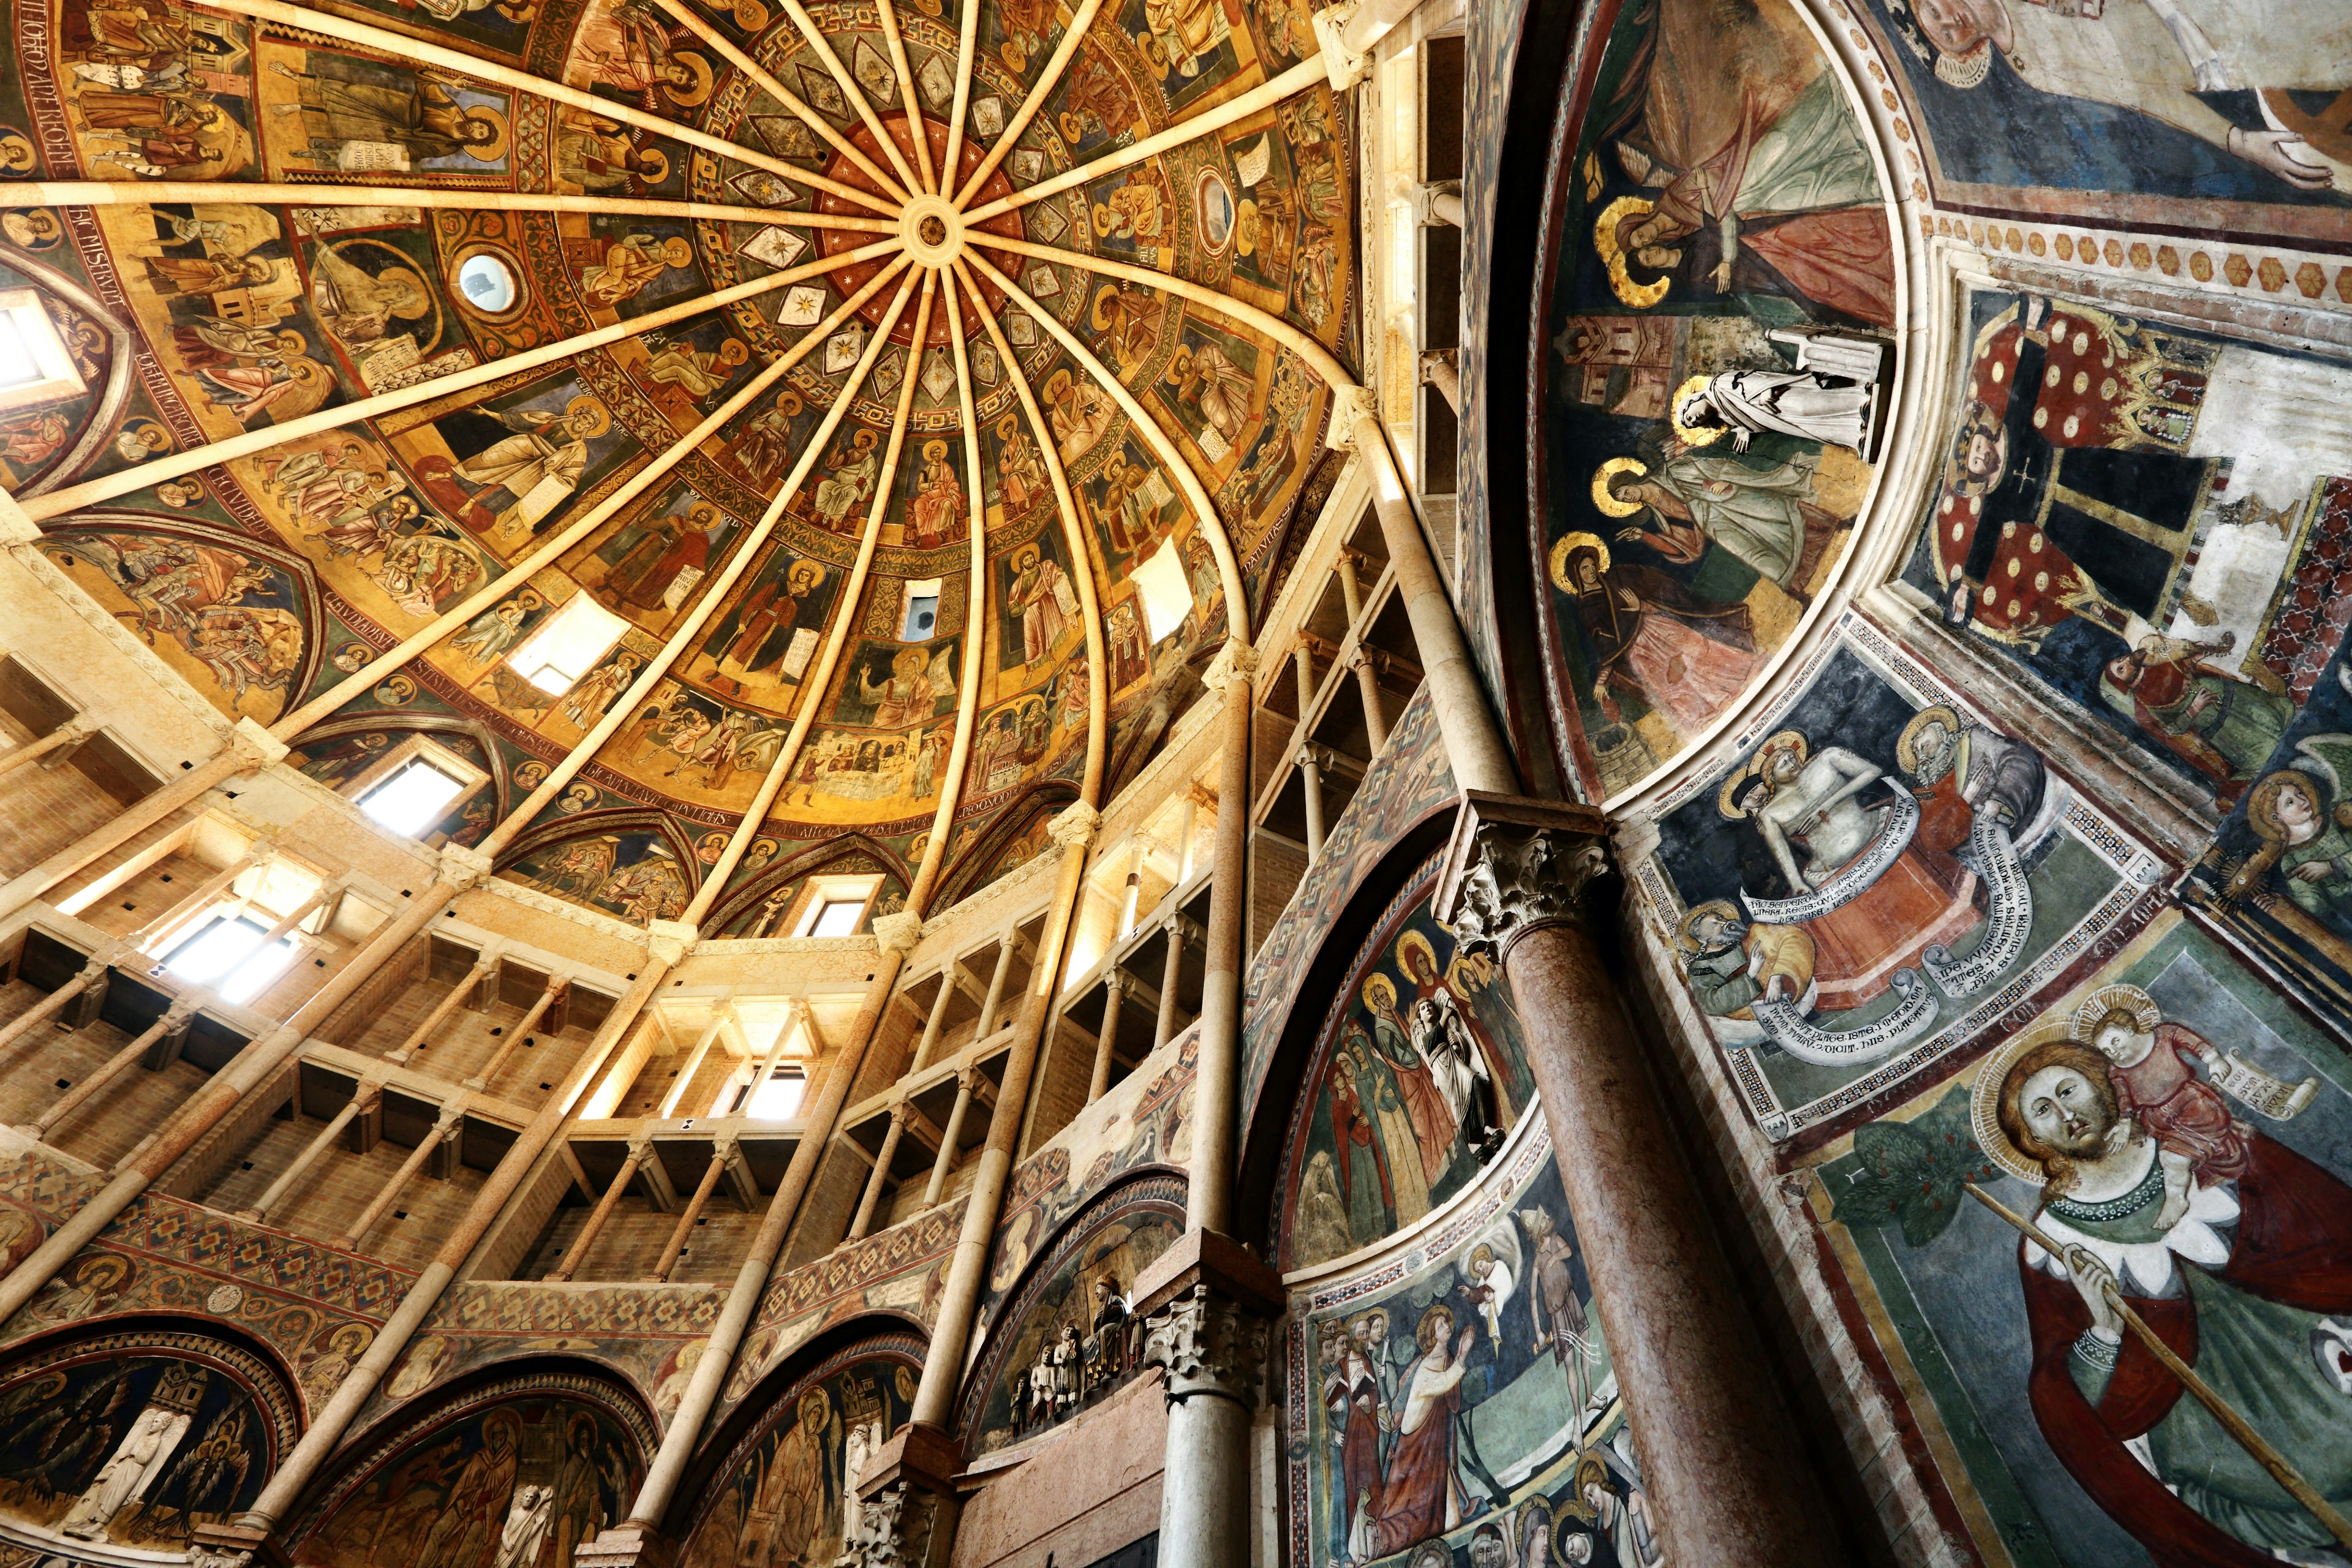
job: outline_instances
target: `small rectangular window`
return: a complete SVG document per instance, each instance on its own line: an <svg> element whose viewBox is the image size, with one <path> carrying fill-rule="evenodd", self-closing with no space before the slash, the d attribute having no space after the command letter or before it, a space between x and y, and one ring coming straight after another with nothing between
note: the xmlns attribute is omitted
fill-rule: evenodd
<svg viewBox="0 0 2352 1568"><path fill-rule="evenodd" d="M854 935L866 900L862 897L845 899L828 899L818 906L807 934L817 937L836 937Z"/></svg>
<svg viewBox="0 0 2352 1568"><path fill-rule="evenodd" d="M559 696L567 692L612 648L625 630L627 622L580 593L550 617L509 658L509 665L539 689Z"/></svg>
<svg viewBox="0 0 2352 1568"><path fill-rule="evenodd" d="M933 636L936 628L941 585L940 579L908 582L905 586L904 610L899 641L927 640Z"/></svg>
<svg viewBox="0 0 2352 1568"><path fill-rule="evenodd" d="M780 1067L773 1070L766 1082L748 1087L738 1101L738 1112L753 1119L767 1121L788 1121L799 1113L806 1085L805 1078L799 1068Z"/></svg>
<svg viewBox="0 0 2352 1568"><path fill-rule="evenodd" d="M165 962L167 970L181 980L209 987L225 1001L240 1004L258 993L291 963L298 950L294 942L283 939L266 951L259 951L268 928L249 916L222 916L206 923L191 938L178 946Z"/></svg>
<svg viewBox="0 0 2352 1568"><path fill-rule="evenodd" d="M413 837L437 820L449 801L464 787L463 783L440 768L419 759L413 759L373 788L359 801L362 813L394 832Z"/></svg>
<svg viewBox="0 0 2352 1568"><path fill-rule="evenodd" d="M0 408L10 408L76 395L85 390L85 384L37 294L30 289L0 289Z"/></svg>
<svg viewBox="0 0 2352 1568"><path fill-rule="evenodd" d="M1189 576L1173 538L1165 539L1158 551L1133 572L1132 577L1141 596L1150 641L1155 645L1179 627L1194 605Z"/></svg>

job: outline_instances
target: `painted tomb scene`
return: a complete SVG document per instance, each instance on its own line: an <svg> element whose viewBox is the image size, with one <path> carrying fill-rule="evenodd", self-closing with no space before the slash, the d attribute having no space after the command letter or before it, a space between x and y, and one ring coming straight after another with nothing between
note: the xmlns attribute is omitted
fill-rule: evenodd
<svg viewBox="0 0 2352 1568"><path fill-rule="evenodd" d="M1727 772L1683 785L1660 804L1659 847L1635 872L1658 930L1670 940L1690 1002L1720 1047L1748 1110L1776 1141L1819 1130L1906 1079L1949 1066L2021 1002L2082 967L2097 938L2147 920L2161 867L2075 792L2045 757L1992 725L1853 616L1789 691L1744 732L1759 734Z"/></svg>

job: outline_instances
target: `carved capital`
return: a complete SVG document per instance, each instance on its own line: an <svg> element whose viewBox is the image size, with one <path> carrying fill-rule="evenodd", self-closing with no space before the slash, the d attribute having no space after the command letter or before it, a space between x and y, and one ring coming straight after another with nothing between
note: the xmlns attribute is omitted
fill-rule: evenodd
<svg viewBox="0 0 2352 1568"><path fill-rule="evenodd" d="M444 847L439 852L440 875L443 881L460 891L465 891L488 879L493 872L493 858L483 851L467 847L451 844Z"/></svg>
<svg viewBox="0 0 2352 1568"><path fill-rule="evenodd" d="M278 740L265 728L249 717L239 719L231 732L228 743L243 770L257 770L272 765L289 754L289 747Z"/></svg>
<svg viewBox="0 0 2352 1568"><path fill-rule="evenodd" d="M1376 406L1370 389L1359 384L1334 390L1330 417L1327 429L1326 445L1333 449L1356 450L1358 444L1358 433L1365 420L1377 421ZM1336 15L1336 9L1315 13L1318 18ZM1325 36L1322 25L1318 22L1317 29L1319 37ZM1334 35L1345 19L1333 26Z"/></svg>
<svg viewBox="0 0 2352 1568"><path fill-rule="evenodd" d="M667 967L680 963L698 939L698 930L694 924L677 921L653 920L647 926L647 951L651 958Z"/></svg>
<svg viewBox="0 0 2352 1568"><path fill-rule="evenodd" d="M1256 1401L1267 1339L1267 1323L1204 1281L1187 1288L1148 1319L1145 1329L1144 1364L1165 1368L1168 1399L1175 1403L1195 1394L1211 1394L1233 1400L1248 1409Z"/></svg>
<svg viewBox="0 0 2352 1568"><path fill-rule="evenodd" d="M1224 696L1238 682L1245 696L1260 663L1258 654L1253 647L1237 637L1227 641L1202 678L1211 690Z"/></svg>
<svg viewBox="0 0 2352 1568"><path fill-rule="evenodd" d="M901 1479L862 1500L855 1509L835 1568L927 1568L948 1543L950 1521L944 1515L953 1503L936 1493L913 1487Z"/></svg>
<svg viewBox="0 0 2352 1568"><path fill-rule="evenodd" d="M1349 90L1368 74L1370 63L1369 51L1353 51L1345 39L1345 29L1360 7L1354 3L1342 3L1313 14L1313 25L1331 91L1338 94Z"/></svg>
<svg viewBox="0 0 2352 1568"><path fill-rule="evenodd" d="M919 940L923 925L923 916L912 910L903 910L898 912L876 916L871 922L871 928L881 950L903 954L912 951Z"/></svg>
<svg viewBox="0 0 2352 1568"><path fill-rule="evenodd" d="M257 1554L250 1549L199 1541L191 1543L186 1556L191 1568L251 1568Z"/></svg>
<svg viewBox="0 0 2352 1568"><path fill-rule="evenodd" d="M1068 806L1054 817L1048 826L1049 837L1066 852L1081 852L1089 845L1099 829L1102 819L1099 811L1081 802Z"/></svg>
<svg viewBox="0 0 2352 1568"><path fill-rule="evenodd" d="M1579 805L1469 792L1464 797L1433 907L1438 918L1453 926L1465 951L1503 955L1521 936L1546 926L1567 924L1591 930L1588 891L1611 872L1604 820L1599 811Z"/></svg>

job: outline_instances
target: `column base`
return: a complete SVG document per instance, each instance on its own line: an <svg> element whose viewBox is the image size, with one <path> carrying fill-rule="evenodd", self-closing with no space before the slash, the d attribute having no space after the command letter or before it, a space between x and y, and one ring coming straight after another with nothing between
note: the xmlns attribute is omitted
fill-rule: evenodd
<svg viewBox="0 0 2352 1568"><path fill-rule="evenodd" d="M575 1546L573 1552L574 1568L673 1568L677 1547L660 1534L655 1525L632 1519L604 1530L591 1542Z"/></svg>

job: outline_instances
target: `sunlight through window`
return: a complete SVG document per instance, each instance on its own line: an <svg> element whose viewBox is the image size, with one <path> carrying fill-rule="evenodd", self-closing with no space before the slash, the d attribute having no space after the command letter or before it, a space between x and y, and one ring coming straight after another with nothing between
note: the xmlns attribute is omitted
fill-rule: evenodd
<svg viewBox="0 0 2352 1568"><path fill-rule="evenodd" d="M583 593L574 596L551 616L509 658L509 665L538 689L558 697L569 691L620 638L627 624Z"/></svg>
<svg viewBox="0 0 2352 1568"><path fill-rule="evenodd" d="M1163 542L1159 551L1132 574L1142 600L1150 640L1156 644L1178 628L1192 607L1193 601L1188 575L1172 537Z"/></svg>
<svg viewBox="0 0 2352 1568"><path fill-rule="evenodd" d="M768 1079L751 1092L742 1109L742 1114L756 1120L786 1121L798 1115L806 1084L804 1076L796 1068L777 1068Z"/></svg>
<svg viewBox="0 0 2352 1568"><path fill-rule="evenodd" d="M298 951L291 941L282 940L266 952L257 951L269 928L248 916L223 917L210 922L173 953L164 965L171 973L192 984L210 986L222 999L236 1004L250 999L286 969Z"/></svg>
<svg viewBox="0 0 2352 1568"><path fill-rule="evenodd" d="M421 760L413 760L367 793L359 805L368 816L394 832L413 837L437 819L446 805L463 788L461 782L439 768Z"/></svg>

